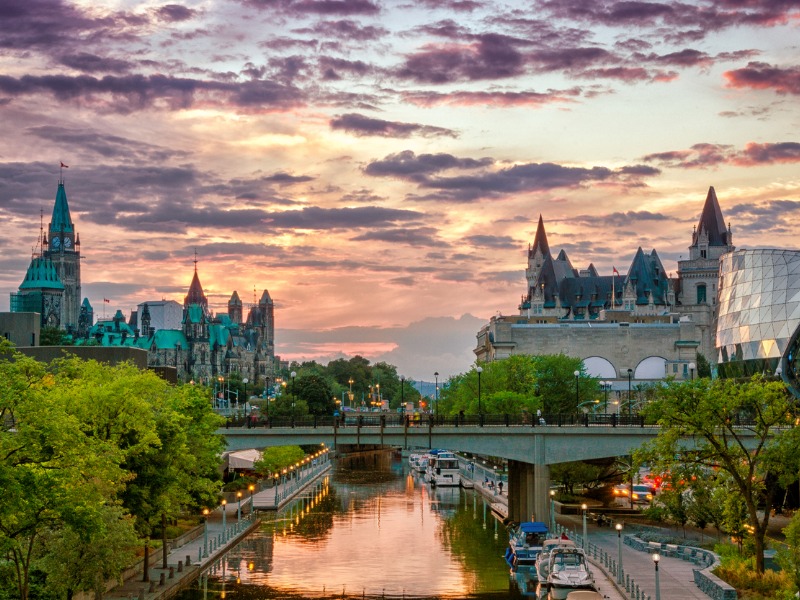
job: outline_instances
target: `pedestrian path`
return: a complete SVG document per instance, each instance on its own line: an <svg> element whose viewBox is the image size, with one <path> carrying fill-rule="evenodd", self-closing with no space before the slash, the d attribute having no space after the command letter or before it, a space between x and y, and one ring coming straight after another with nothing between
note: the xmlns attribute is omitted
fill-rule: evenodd
<svg viewBox="0 0 800 600"><path fill-rule="evenodd" d="M185 537L186 542L168 552L165 568L161 548L150 551L157 553L158 561L148 571L149 581L145 581L143 569L139 569L137 573L132 573L103 595L103 600L166 600L193 583L202 571L215 562L258 526L260 522L257 516L259 510L276 510L283 507L330 470L332 464L327 460L300 473L295 477L282 477L277 484L253 494L243 502L219 507L209 512L203 524Z"/></svg>
<svg viewBox="0 0 800 600"><path fill-rule="evenodd" d="M608 527L600 527L587 523L587 536L588 540L615 558L621 553L623 573L635 580L641 598L656 598L656 568L651 554L639 551L623 543L615 529ZM661 598L677 598L689 600L708 600L708 596L699 589L694 582L693 569L697 568L695 564L673 557L661 556L658 565L658 587ZM576 533L582 532L582 517L578 515L559 515L557 520L560 525ZM631 590L630 594L621 596L625 598L636 598L635 590ZM624 588L622 585L617 587L621 592Z"/></svg>

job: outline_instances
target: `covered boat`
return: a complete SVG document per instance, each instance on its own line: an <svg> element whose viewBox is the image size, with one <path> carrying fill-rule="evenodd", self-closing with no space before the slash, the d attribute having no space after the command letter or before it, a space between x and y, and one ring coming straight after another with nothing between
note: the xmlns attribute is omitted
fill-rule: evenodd
<svg viewBox="0 0 800 600"><path fill-rule="evenodd" d="M549 531L545 523L534 521L530 522L524 522L509 528L509 546L506 551L505 558L509 565L514 569L521 566L534 566L538 555L542 548L542 544L547 537Z"/></svg>
<svg viewBox="0 0 800 600"><path fill-rule="evenodd" d="M549 571L546 582L546 590L551 600L566 600L569 593L578 590L586 590L597 591L593 575L589 569L584 550L577 548L554 548L550 553L549 562Z"/></svg>
<svg viewBox="0 0 800 600"><path fill-rule="evenodd" d="M542 582L546 582L549 572L550 565L549 560L551 551L558 548L576 548L575 542L565 537L559 537L544 540L541 550L537 557L535 565L537 580Z"/></svg>

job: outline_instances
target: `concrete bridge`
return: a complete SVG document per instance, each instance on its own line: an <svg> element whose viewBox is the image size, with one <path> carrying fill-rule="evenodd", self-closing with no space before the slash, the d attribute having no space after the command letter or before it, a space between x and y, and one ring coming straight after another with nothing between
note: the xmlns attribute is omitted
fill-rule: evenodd
<svg viewBox="0 0 800 600"><path fill-rule="evenodd" d="M338 450L364 445L397 447L405 449L445 448L454 451L505 458L509 464L508 495L508 516L514 521L538 520L549 521L550 464L628 455L647 441L654 439L660 430L656 425L646 423L640 416L592 415L559 416L533 423L503 415L497 416L431 418L421 423L415 423L397 415L369 415L367 419L359 417L343 426L341 420L328 417L312 417L301 419L273 420L268 427L229 422L228 427L218 430L227 439L229 450L236 450L286 445L323 445ZM685 447L690 448L694 443L688 438Z"/></svg>

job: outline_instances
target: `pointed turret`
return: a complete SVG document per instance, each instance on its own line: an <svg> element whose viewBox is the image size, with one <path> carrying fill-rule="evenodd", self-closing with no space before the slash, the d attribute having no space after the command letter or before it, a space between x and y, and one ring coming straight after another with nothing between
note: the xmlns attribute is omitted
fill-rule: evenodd
<svg viewBox="0 0 800 600"><path fill-rule="evenodd" d="M59 181L56 198L49 228L52 237L52 233L72 233L74 230L74 225L72 221L64 185L64 181Z"/></svg>
<svg viewBox="0 0 800 600"><path fill-rule="evenodd" d="M707 244L709 247L720 246L731 246L730 232L725 225L720 206L713 186L710 186L708 192L707 197L697 226L693 235L692 247L696 247L700 243L704 241L702 237L703 235L707 236Z"/></svg>
<svg viewBox="0 0 800 600"><path fill-rule="evenodd" d="M550 250L541 214L540 215L533 245L529 252L529 256L532 256L536 253L537 249L544 255L549 254Z"/></svg>
<svg viewBox="0 0 800 600"><path fill-rule="evenodd" d="M237 291L234 291L228 302L228 315L232 323L239 324L242 322L243 309L242 308L242 302Z"/></svg>
<svg viewBox="0 0 800 600"><path fill-rule="evenodd" d="M202 287L199 281L196 265L192 281L187 295L184 302L184 308L188 308L191 304L196 304L202 307L206 311L208 307L208 303Z"/></svg>

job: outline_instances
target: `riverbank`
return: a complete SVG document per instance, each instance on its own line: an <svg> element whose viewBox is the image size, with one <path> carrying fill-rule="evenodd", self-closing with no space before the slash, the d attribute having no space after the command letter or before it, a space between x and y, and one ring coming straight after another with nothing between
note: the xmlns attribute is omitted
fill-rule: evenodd
<svg viewBox="0 0 800 600"><path fill-rule="evenodd" d="M141 562L124 573L120 582L110 587L103 596L103 600L167 600L192 584L200 574L259 526L258 511L280 509L331 470L331 463L327 460L294 478L282 479L274 486L255 493L239 506L219 507L209 513L204 524L182 536L168 553L165 566L161 550L157 551L157 557L152 557L148 569L149 581L145 581L144 566ZM76 595L74 600L89 600L92 594Z"/></svg>

